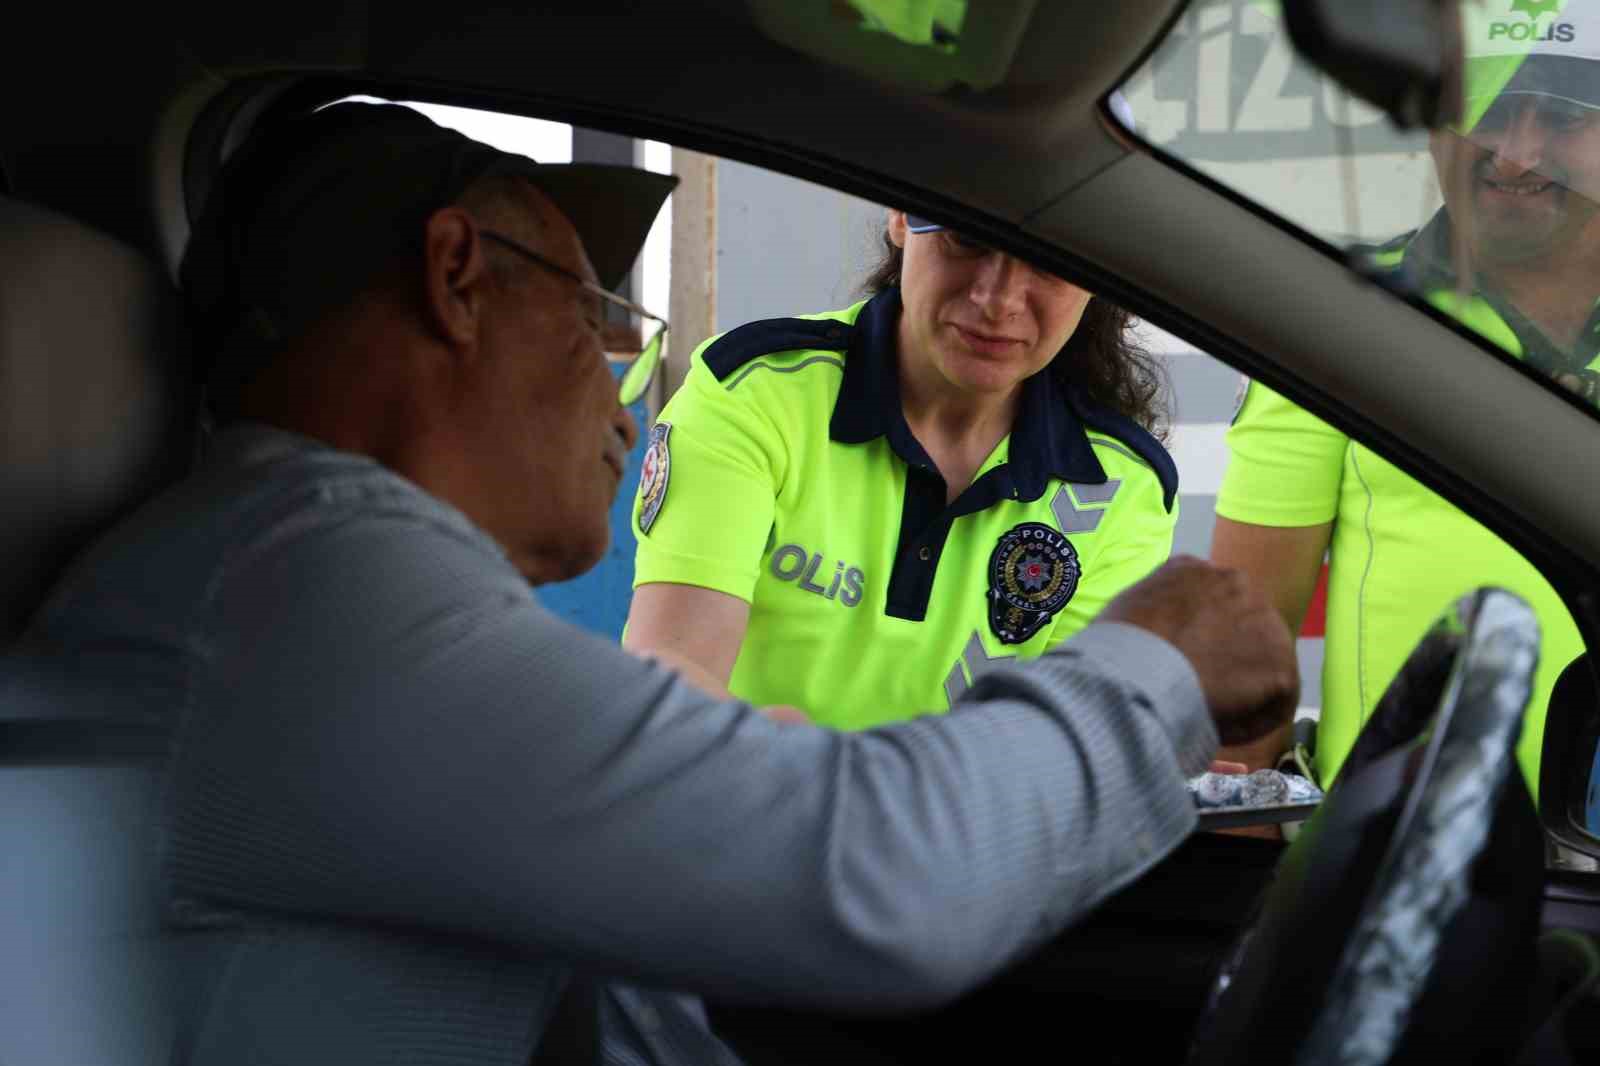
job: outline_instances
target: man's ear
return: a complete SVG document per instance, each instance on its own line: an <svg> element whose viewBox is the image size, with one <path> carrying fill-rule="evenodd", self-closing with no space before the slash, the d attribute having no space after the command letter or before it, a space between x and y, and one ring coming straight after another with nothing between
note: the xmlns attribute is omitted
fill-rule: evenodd
<svg viewBox="0 0 1600 1066"><path fill-rule="evenodd" d="M466 210L458 206L448 206L433 213L425 223L424 246L423 310L425 321L441 340L453 347L470 346L478 340L481 318L491 278L477 224Z"/></svg>

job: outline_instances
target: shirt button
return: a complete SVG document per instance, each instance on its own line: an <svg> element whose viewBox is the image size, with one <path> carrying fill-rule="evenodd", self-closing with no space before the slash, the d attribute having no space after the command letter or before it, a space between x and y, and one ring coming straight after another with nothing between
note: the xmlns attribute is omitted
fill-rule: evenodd
<svg viewBox="0 0 1600 1066"><path fill-rule="evenodd" d="M931 556L931 551L929 547L923 546L918 551L918 558L922 561L926 562L930 560Z"/></svg>

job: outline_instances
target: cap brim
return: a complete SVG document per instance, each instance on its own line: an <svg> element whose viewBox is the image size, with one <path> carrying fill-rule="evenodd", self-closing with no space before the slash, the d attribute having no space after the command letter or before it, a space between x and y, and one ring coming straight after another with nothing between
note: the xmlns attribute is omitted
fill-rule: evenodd
<svg viewBox="0 0 1600 1066"><path fill-rule="evenodd" d="M601 284L610 290L620 286L639 257L648 234L667 197L678 184L678 178L631 167L588 163L554 164L521 163L504 156L495 171L522 175L548 196L577 231Z"/></svg>
<svg viewBox="0 0 1600 1066"><path fill-rule="evenodd" d="M1464 75L1464 95L1467 106L1461 128L1471 129L1493 101L1503 96L1539 96L1562 100L1591 109L1600 109L1600 61L1581 57L1535 54L1524 56L1485 56L1468 58Z"/></svg>
<svg viewBox="0 0 1600 1066"><path fill-rule="evenodd" d="M613 289L625 279L676 179L632 167L585 163L544 164L476 142L402 105L341 102L262 130L243 146L214 185L184 258L183 283L206 352L198 370L217 397L249 378L276 350L327 311L354 297L385 263L420 246L424 221L432 212L456 201L475 179L493 173L515 174L542 190L574 227L602 284Z"/></svg>

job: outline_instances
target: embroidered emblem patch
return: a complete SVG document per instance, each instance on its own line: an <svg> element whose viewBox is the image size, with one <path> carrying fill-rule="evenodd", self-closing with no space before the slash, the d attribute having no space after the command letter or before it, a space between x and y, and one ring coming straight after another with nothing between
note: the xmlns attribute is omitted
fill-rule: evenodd
<svg viewBox="0 0 1600 1066"><path fill-rule="evenodd" d="M1074 596L1082 572L1075 548L1063 534L1042 522L1021 523L999 538L989 560L989 620L992 632L1005 644L1021 644L1033 636Z"/></svg>
<svg viewBox="0 0 1600 1066"><path fill-rule="evenodd" d="M638 526L641 533L648 533L660 511L667 491L671 469L671 462L668 440L672 426L668 423L658 422L652 427L642 463L639 495Z"/></svg>

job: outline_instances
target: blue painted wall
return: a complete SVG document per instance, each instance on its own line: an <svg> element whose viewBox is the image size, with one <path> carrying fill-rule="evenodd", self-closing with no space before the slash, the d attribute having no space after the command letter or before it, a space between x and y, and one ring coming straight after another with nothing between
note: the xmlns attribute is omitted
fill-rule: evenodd
<svg viewBox="0 0 1600 1066"><path fill-rule="evenodd" d="M540 587L536 594L545 606L563 618L614 640L620 639L631 596L636 542L631 530L631 515L639 479L645 443L648 438L648 417L644 402L629 408L639 428L639 443L629 455L624 477L611 511L611 546L600 564L588 573L568 582ZM612 368L619 376L624 367L616 366Z"/></svg>

